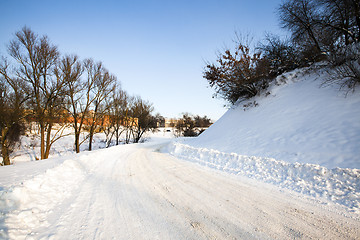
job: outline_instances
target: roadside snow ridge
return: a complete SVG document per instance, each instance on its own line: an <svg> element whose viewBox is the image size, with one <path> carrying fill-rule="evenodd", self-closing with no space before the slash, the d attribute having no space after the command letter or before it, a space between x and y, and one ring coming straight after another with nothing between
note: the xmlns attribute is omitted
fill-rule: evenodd
<svg viewBox="0 0 360 240"><path fill-rule="evenodd" d="M21 239L30 234L35 234L32 229L50 226L47 221L48 215L52 213L56 206L70 196L83 180L85 176L85 171L78 161L72 160L67 160L55 168L49 169L43 174L38 175L17 185L8 189L0 189L0 239Z"/></svg>
<svg viewBox="0 0 360 240"><path fill-rule="evenodd" d="M169 145L168 150L174 156L212 168L234 174L248 177L277 185L284 188L288 189L317 198L322 198L348 207L351 211L360 213L360 169L349 169L337 168L331 169L315 164L291 163L276 160L272 158L248 156L231 153L226 153L211 149L201 148L196 148L186 144L175 142Z"/></svg>

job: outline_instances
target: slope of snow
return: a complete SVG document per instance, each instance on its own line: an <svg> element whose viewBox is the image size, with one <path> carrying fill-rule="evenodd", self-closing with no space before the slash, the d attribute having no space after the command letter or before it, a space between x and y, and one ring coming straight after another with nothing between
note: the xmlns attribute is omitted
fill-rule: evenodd
<svg viewBox="0 0 360 240"><path fill-rule="evenodd" d="M242 105L229 109L225 115L197 138L177 140L167 148L170 153L180 158L223 171L263 181L313 197L331 201L348 207L351 211L360 212L360 93L349 93L345 99L344 93L338 90L336 86L319 87L326 76L326 72L319 71L315 72L303 69L287 73L277 79L281 84L274 85L270 90L271 94L266 97L259 97L250 101L256 101L257 107L246 107Z"/></svg>
<svg viewBox="0 0 360 240"><path fill-rule="evenodd" d="M266 97L259 97L254 100L260 105L256 107L245 108L241 105L228 110L224 115L206 131L197 138L187 142L190 146L214 149L228 153L236 153L242 155L273 158L291 163L303 163L318 164L330 169L338 167L343 168L360 168L360 92L350 93L345 97L343 92L338 90L337 86L319 87L327 74L320 71L308 73L302 69L285 74L277 79L278 82L284 81L288 82L279 86L273 86L270 90L271 94Z"/></svg>

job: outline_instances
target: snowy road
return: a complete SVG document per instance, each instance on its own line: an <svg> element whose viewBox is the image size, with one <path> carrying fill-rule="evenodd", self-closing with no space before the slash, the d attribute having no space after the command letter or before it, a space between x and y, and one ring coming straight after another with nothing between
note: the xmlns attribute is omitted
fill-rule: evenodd
<svg viewBox="0 0 360 240"><path fill-rule="evenodd" d="M45 172L38 180L35 176L24 181L23 185L14 187L13 193L20 192L32 201L19 200L11 212L7 213L0 223L4 228L1 236L13 239L32 237L36 239L185 239L316 239L355 239L360 237L360 221L357 215L343 212L341 208L328 207L264 184L217 172L173 157L156 151L160 146L155 144L145 144L114 147L109 149L80 154L76 159L66 160L58 166ZM39 188L48 188L57 189L57 193L46 191L39 195ZM70 166L73 171L69 177L64 176L66 166ZM49 183L48 178L59 180L64 177L65 183ZM35 185L36 191L28 190ZM53 198L51 203L46 199ZM30 216L25 213L31 212Z"/></svg>

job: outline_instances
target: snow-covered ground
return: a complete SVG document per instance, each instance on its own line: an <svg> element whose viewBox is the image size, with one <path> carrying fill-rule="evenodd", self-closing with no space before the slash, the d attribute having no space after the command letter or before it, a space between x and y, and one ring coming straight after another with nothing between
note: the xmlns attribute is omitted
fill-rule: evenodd
<svg viewBox="0 0 360 240"><path fill-rule="evenodd" d="M358 214L346 211L344 207L336 205L323 205L318 202L288 191L282 191L271 185L215 171L159 152L167 143L158 139L155 143L125 145L46 160L28 163L27 170L32 172L36 169L36 174L11 181L12 171L23 164L0 168L1 189L0 194L0 238L7 239L227 239L291 239L295 238L338 239L356 239L360 233L360 220ZM51 167L48 162L56 163ZM16 175L22 175L20 170Z"/></svg>
<svg viewBox="0 0 360 240"><path fill-rule="evenodd" d="M11 162L14 166L24 162L35 161L40 158L40 138L34 129L31 133L27 133L26 136L21 136L21 145L17 147L11 155ZM74 138L73 129L69 127L64 130L63 137L56 141L54 143L51 148L49 158L51 159L56 157L75 154L74 149ZM169 128L160 128L155 132L145 133L143 140L156 139L170 138L174 137L173 129ZM106 148L106 137L104 133L98 133L94 135L92 150L101 149ZM88 141L85 140L80 146L80 151L87 151L88 147ZM81 140L85 139L87 133L85 131L81 136ZM115 146L115 140L113 137L111 146ZM0 156L0 162L2 162L2 158ZM56 129L52 132L56 132L57 128ZM122 142L119 144L123 144Z"/></svg>
<svg viewBox="0 0 360 240"><path fill-rule="evenodd" d="M333 86L318 88L326 72L319 74L297 70L277 79L288 84L273 85L270 95L254 99L259 106L253 107L238 106L231 109L198 138L188 138L172 139L173 134L164 130L148 135L149 141L143 144L121 145L105 149L104 134L97 134L94 145L95 151L89 152L83 144L81 154L73 153L73 136L68 136L55 143L48 160L34 161L39 154L39 147L35 137L24 137L22 146L13 156L13 165L0 167L0 239L235 239L357 239L360 235L360 120L360 93L350 94L346 97Z"/></svg>

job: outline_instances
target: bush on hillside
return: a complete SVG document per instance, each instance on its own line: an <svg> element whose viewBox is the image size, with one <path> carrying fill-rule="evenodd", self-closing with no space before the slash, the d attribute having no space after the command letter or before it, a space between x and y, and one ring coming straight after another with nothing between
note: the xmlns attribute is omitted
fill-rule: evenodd
<svg viewBox="0 0 360 240"><path fill-rule="evenodd" d="M208 81L209 85L215 89L215 96L220 96L232 104L234 104L238 101L241 101L252 98L268 87L268 81L270 69L270 62L258 52L252 53L249 44L239 41L236 48L233 52L228 49L222 54L218 55L217 64L208 64L202 76Z"/></svg>
<svg viewBox="0 0 360 240"><path fill-rule="evenodd" d="M355 89L360 83L360 43L355 43L357 44L353 44L346 46L342 47L332 52L330 56L329 61L335 72L331 74L330 73L329 78L324 82L330 84L339 84L341 89L346 89L348 93L350 91L355 91Z"/></svg>
<svg viewBox="0 0 360 240"><path fill-rule="evenodd" d="M303 64L300 58L300 55L295 46L294 43L289 40L282 40L279 36L267 34L265 38L265 43L260 44L259 48L263 53L264 58L267 59L270 65L270 70L269 74L271 77L275 77L283 73L297 68L302 66Z"/></svg>

